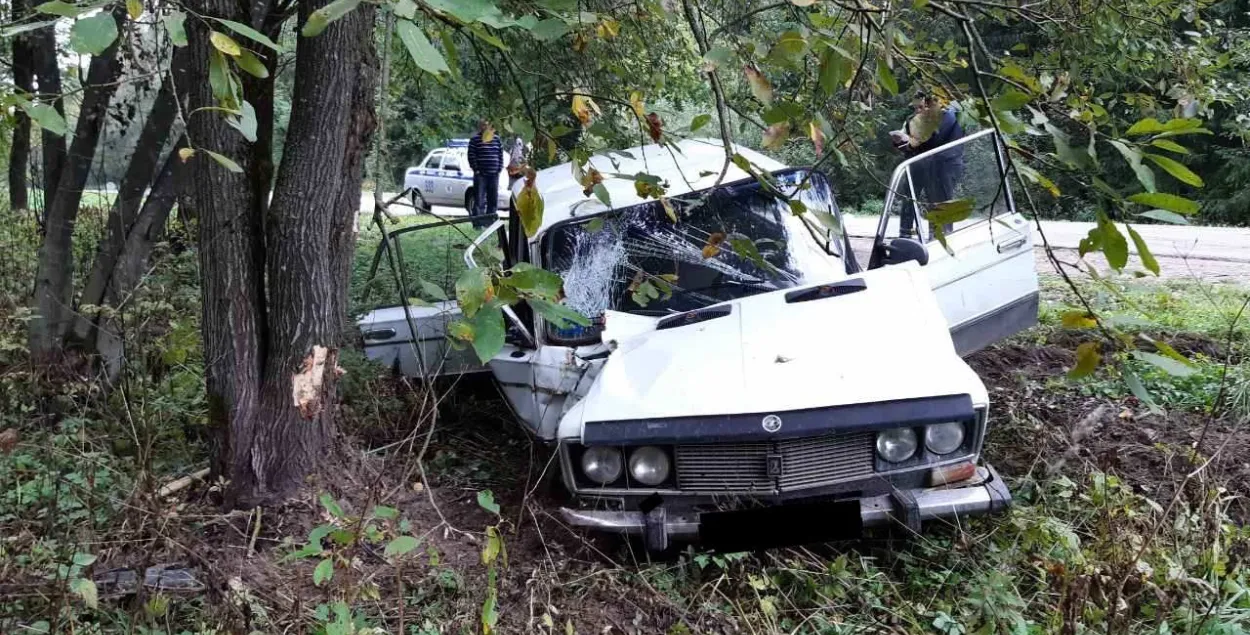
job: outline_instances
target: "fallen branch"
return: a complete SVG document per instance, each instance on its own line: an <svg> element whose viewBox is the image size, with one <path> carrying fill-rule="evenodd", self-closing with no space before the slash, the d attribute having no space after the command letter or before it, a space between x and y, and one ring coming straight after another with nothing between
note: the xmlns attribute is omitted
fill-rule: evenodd
<svg viewBox="0 0 1250 635"><path fill-rule="evenodd" d="M179 478L161 487L158 492L158 496L163 497L169 496L186 488L196 481L204 479L210 472L209 468L205 468L191 474Z"/></svg>

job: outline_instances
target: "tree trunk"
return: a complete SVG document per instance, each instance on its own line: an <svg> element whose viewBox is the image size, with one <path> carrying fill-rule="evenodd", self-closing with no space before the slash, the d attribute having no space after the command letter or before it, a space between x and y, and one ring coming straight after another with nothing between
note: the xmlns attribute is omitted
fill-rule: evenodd
<svg viewBox="0 0 1250 635"><path fill-rule="evenodd" d="M14 211L29 209L27 180L29 169L29 157L31 146L31 121L22 109L15 109L13 136L10 152L8 174L10 209ZM12 39L12 72L15 88L29 96L34 94L31 50L26 36L19 34ZM22 0L13 0L11 10L14 21L24 17L26 10L26 3Z"/></svg>
<svg viewBox="0 0 1250 635"><path fill-rule="evenodd" d="M334 430L338 354L343 317L351 219L358 206L363 155L372 126L374 6L366 3L334 23L319 36L299 39L289 131L261 239L255 197L266 188L251 174L259 157L217 114L191 117L187 134L199 145L234 158L244 167L244 174L232 174L199 154L178 169L182 204L199 220L204 315L203 322L210 422L216 433L215 471L230 482L225 502L236 507L279 501L298 487L322 459ZM213 105L207 79L207 31L189 24L194 69L186 82L188 111ZM250 19L233 0L200 0L196 13L242 21ZM301 22L329 0L300 1Z"/></svg>
<svg viewBox="0 0 1250 635"><path fill-rule="evenodd" d="M251 442L251 426L257 417L264 342L263 271L256 263L263 262L262 237L255 234L259 219L253 218L250 150L244 138L215 111L201 111L187 120L187 136L200 148L217 152L236 160L243 172L230 172L201 151L175 167L180 213L197 220L201 276L202 322L209 424L214 432L213 475L233 479L236 465L235 448L247 448ZM186 113L216 106L209 82L209 31L201 20L187 21L189 63L177 81ZM239 21L246 20L236 0L197 0L186 3L195 14Z"/></svg>
<svg viewBox="0 0 1250 635"><path fill-rule="evenodd" d="M65 117L60 70L53 25L31 32L26 36L38 86L38 92L42 100L51 103L60 116ZM42 178L43 210L50 207L60 180L61 170L66 158L67 144L64 136L54 134L45 129L42 133Z"/></svg>
<svg viewBox="0 0 1250 635"><path fill-rule="evenodd" d="M55 191L45 191L46 208L44 241L40 249L34 301L37 316L29 323L29 346L32 357L37 361L46 363L56 358L61 348L70 323L72 300L72 236L79 206L111 98L115 91L121 67L117 54L120 43L120 36L105 52L92 57L70 153L60 171L60 178ZM119 26L126 15L124 5L115 5L111 14Z"/></svg>
<svg viewBox="0 0 1250 635"><path fill-rule="evenodd" d="M161 86L138 139L106 223L107 233L98 246L94 262L79 301L79 306L99 305L103 302L121 252L135 223L146 190L153 182L161 152L166 144L177 111L172 82L168 75ZM90 348L94 327L94 316L80 313L75 322L74 337L85 342ZM175 59L182 55L179 48L175 53Z"/></svg>
<svg viewBox="0 0 1250 635"><path fill-rule="evenodd" d="M358 211L363 159L372 125L374 7L364 3L319 36L299 39L291 118L266 225L266 267L268 291L268 343L261 398L261 419L253 422L250 445L233 448L234 468L231 482L240 501L273 500L292 492L322 459L332 436L337 409L338 357L344 319L343 294L348 282L343 262L354 245L350 242L353 215ZM301 21L327 1L315 0L299 3Z"/></svg>
<svg viewBox="0 0 1250 635"><path fill-rule="evenodd" d="M176 149L184 144L181 140L166 159L152 185L151 190L115 258L113 268L103 295L103 301L113 307L124 307L143 279L154 247L163 238L168 218L176 198L173 175L175 164L178 160ZM101 357L108 381L113 384L119 375L124 361L124 343L117 319L102 319L97 329L96 350Z"/></svg>

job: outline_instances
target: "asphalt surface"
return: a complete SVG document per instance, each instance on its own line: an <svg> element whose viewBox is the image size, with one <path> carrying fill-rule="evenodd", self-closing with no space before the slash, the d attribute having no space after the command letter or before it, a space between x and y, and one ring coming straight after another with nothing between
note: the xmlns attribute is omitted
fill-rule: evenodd
<svg viewBox="0 0 1250 635"><path fill-rule="evenodd" d="M1134 229L1140 234L1160 265L1160 277L1170 279L1200 279L1205 281L1250 283L1250 228L1215 227L1190 225L1135 225ZM1056 273L1057 269L1043 246L1048 244L1061 265L1073 271L1082 267L1077 249L1079 242L1096 225L1086 222L1056 221L1042 221L1039 229L1035 224L1034 239L1039 273ZM857 244L874 235L877 217L851 216L846 218L847 229ZM1083 260L1086 266L1093 265L1102 275L1111 272L1102 254L1088 254ZM438 216L467 216L465 209L437 206L431 211ZM373 208L373 192L363 192L361 199L361 212L368 215ZM1131 239L1129 271L1144 270ZM391 214L412 215L414 208L397 204L390 207ZM388 193L383 196L388 201L396 195Z"/></svg>

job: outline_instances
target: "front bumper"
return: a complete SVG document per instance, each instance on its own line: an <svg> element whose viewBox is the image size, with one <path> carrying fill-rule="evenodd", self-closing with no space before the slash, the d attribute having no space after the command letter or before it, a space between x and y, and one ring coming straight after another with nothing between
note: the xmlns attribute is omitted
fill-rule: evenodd
<svg viewBox="0 0 1250 635"><path fill-rule="evenodd" d="M969 480L939 487L895 491L891 493L859 498L859 519L863 527L881 527L897 523L914 531L919 531L921 521L945 519L999 512L1010 506L1012 498L1005 484L993 467L987 464L978 467L976 475ZM563 519L572 526L588 529L645 536L648 549L657 550L667 549L670 539L697 540L700 535L700 512L689 510L669 509L662 503L646 511L604 511L561 508Z"/></svg>

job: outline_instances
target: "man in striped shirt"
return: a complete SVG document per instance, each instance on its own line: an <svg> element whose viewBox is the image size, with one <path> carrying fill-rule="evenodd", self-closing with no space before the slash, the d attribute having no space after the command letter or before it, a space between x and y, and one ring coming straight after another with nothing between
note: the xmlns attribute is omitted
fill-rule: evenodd
<svg viewBox="0 0 1250 635"><path fill-rule="evenodd" d="M475 195L470 215L473 219L473 225L478 228L489 226L495 215L494 211L498 200L499 175L503 167L502 148L501 141L488 120L483 119L479 122L478 131L471 139L468 146L468 157L469 167L473 170L474 188Z"/></svg>

